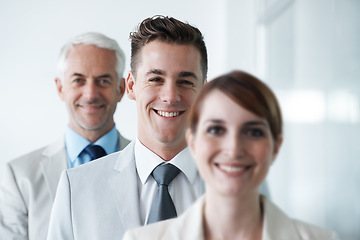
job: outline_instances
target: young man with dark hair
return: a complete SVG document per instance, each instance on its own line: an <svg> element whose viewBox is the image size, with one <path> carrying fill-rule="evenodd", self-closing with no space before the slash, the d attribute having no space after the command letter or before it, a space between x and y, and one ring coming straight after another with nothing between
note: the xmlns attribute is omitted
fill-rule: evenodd
<svg viewBox="0 0 360 240"><path fill-rule="evenodd" d="M121 239L126 230L139 226L177 216L186 210L204 191L204 186L186 144L185 133L187 126L187 119L192 103L206 80L207 66L207 54L202 34L197 28L170 17L157 16L143 20L137 31L130 34L131 44L131 70L126 81L126 90L129 98L136 101L138 116L138 137L123 150L78 168L66 170L61 177L51 217L48 239L54 240L59 239ZM160 183L163 173L166 183Z"/></svg>

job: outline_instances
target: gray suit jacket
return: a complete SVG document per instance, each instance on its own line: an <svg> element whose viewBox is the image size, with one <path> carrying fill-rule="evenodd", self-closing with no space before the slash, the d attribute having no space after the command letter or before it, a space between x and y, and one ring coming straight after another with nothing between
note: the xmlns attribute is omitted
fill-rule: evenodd
<svg viewBox="0 0 360 240"><path fill-rule="evenodd" d="M203 240L204 238L203 228L204 224L203 219L203 210L205 202L205 198L201 197L195 204L180 216L178 218L172 219L138 228L128 231L124 236L123 240L169 240L167 239L176 240ZM264 196L262 198L262 202L264 213L262 240L330 240L338 239L337 235L333 232L290 218L275 205Z"/></svg>
<svg viewBox="0 0 360 240"><path fill-rule="evenodd" d="M61 172L67 168L66 151L65 149L64 136L55 142L47 146L32 152L26 155L8 162L4 167L3 172L0 177L0 238L5 240L20 239L41 240L46 238L52 205L54 200L58 183L60 178ZM119 135L120 149L123 149L130 141Z"/></svg>
<svg viewBox="0 0 360 240"><path fill-rule="evenodd" d="M121 239L126 230L136 227L141 226L141 222L138 187L138 175L136 170L134 150L134 140L122 151L109 155L98 160L84 165L74 169L69 169L62 173L51 215L48 238L50 240L60 240L82 239L86 240L97 239ZM200 185L203 191L203 184Z"/></svg>

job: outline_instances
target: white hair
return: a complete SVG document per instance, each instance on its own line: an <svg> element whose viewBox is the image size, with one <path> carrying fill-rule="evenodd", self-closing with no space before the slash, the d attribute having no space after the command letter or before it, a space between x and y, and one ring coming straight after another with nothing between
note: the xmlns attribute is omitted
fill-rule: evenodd
<svg viewBox="0 0 360 240"><path fill-rule="evenodd" d="M59 57L57 69L58 69L58 75L62 80L64 77L64 75L67 68L67 56L70 50L74 48L74 46L78 44L93 45L102 48L114 51L116 58L116 70L118 77L118 83L120 83L120 80L123 76L124 69L125 63L125 57L124 53L116 41L100 33L92 32L82 34L71 39L62 47Z"/></svg>

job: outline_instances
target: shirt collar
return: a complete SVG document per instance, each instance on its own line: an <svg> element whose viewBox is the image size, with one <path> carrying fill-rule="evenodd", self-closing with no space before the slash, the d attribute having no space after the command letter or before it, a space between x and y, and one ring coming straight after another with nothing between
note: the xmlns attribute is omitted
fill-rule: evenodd
<svg viewBox="0 0 360 240"><path fill-rule="evenodd" d="M85 147L89 145L91 142L86 139L68 126L67 125L65 136L65 140L66 150L71 162L74 162L78 157ZM119 142L118 135L115 124L114 123L114 127L107 133L97 140L94 144L99 145L104 149L107 154L117 151L118 151Z"/></svg>
<svg viewBox="0 0 360 240"><path fill-rule="evenodd" d="M156 166L160 164L167 163L171 163L180 169L185 175L191 183L195 180L197 172L197 168L195 163L191 155L188 147L185 148L180 152L172 159L169 161L164 161L157 155L142 144L137 137L135 144L135 158L136 166L140 180L144 185Z"/></svg>

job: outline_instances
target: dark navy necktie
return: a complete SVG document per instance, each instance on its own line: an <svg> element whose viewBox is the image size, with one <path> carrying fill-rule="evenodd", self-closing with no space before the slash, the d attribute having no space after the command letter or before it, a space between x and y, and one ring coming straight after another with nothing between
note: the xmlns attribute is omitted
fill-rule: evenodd
<svg viewBox="0 0 360 240"><path fill-rule="evenodd" d="M153 203L151 207L149 216L148 223L153 223L159 221L177 217L177 213L175 207L168 190L168 186L173 179L179 174L180 170L175 166L171 164L164 164L158 166L153 170L152 175L158 185L158 194Z"/></svg>
<svg viewBox="0 0 360 240"><path fill-rule="evenodd" d="M89 144L85 149L85 150L89 155L91 159L91 161L107 155L105 151L101 146L97 145Z"/></svg>

